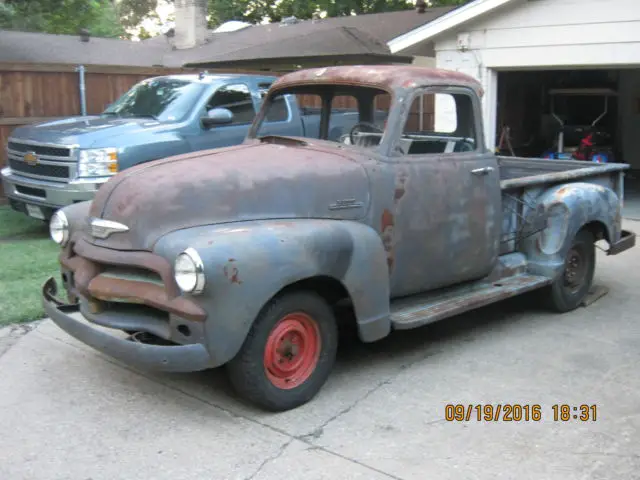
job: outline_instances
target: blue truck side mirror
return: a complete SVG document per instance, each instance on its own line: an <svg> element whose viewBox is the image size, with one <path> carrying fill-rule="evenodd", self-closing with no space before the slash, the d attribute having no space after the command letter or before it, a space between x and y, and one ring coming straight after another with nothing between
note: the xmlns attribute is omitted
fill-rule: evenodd
<svg viewBox="0 0 640 480"><path fill-rule="evenodd" d="M232 123L233 119L233 113L229 110L225 108L213 108L207 112L207 115L201 119L203 126L207 128L217 125L222 125Z"/></svg>

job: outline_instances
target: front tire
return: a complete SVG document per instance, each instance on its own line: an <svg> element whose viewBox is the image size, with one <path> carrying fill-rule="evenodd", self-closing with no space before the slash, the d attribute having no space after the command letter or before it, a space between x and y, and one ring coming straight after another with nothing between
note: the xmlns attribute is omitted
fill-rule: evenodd
<svg viewBox="0 0 640 480"><path fill-rule="evenodd" d="M227 365L227 371L232 385L241 396L253 403L271 411L283 411L293 409L311 400L325 383L334 365L338 343L338 332L334 313L325 300L315 293L301 291L285 294L274 298L257 317L237 355Z"/></svg>
<svg viewBox="0 0 640 480"><path fill-rule="evenodd" d="M566 255L564 269L548 290L548 304L555 311L562 313L577 309L588 294L592 286L596 263L595 248L595 238L590 231L583 229L576 235Z"/></svg>

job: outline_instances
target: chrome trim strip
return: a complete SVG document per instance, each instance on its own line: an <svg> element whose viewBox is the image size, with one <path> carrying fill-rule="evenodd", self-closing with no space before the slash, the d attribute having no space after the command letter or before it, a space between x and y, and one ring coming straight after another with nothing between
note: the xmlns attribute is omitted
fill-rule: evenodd
<svg viewBox="0 0 640 480"><path fill-rule="evenodd" d="M18 156L11 156L16 154L13 154L11 152L8 158L15 161L21 162L29 166L46 165L59 166L68 168L75 162L71 161L52 161L48 159L53 158L65 158L63 157L54 157L44 156L38 155L38 162L34 165L30 165L29 163L25 162L22 155Z"/></svg>
<svg viewBox="0 0 640 480"><path fill-rule="evenodd" d="M125 232L129 230L129 227L123 224L116 222L108 220L97 218L91 218L90 223L91 235L96 238L104 239L108 238L111 234Z"/></svg>

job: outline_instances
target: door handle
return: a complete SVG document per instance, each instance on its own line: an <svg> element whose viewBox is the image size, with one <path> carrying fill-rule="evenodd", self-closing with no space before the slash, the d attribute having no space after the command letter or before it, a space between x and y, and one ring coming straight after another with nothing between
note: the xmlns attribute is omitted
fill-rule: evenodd
<svg viewBox="0 0 640 480"><path fill-rule="evenodd" d="M482 175L486 175L494 171L494 167L482 167L484 168L479 168L471 170L471 173L475 175L481 176Z"/></svg>

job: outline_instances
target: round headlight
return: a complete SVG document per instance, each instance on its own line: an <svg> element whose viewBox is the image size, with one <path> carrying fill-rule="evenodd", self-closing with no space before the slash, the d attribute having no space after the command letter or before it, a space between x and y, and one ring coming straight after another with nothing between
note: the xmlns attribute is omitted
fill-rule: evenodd
<svg viewBox="0 0 640 480"><path fill-rule="evenodd" d="M196 250L192 248L188 248L177 256L174 266L174 276L177 284L182 291L188 293L198 294L203 291L205 284L204 267L201 259Z"/></svg>
<svg viewBox="0 0 640 480"><path fill-rule="evenodd" d="M56 243L64 247L68 241L69 237L69 224L66 216L61 210L57 210L53 215L50 221L49 227L51 239Z"/></svg>

